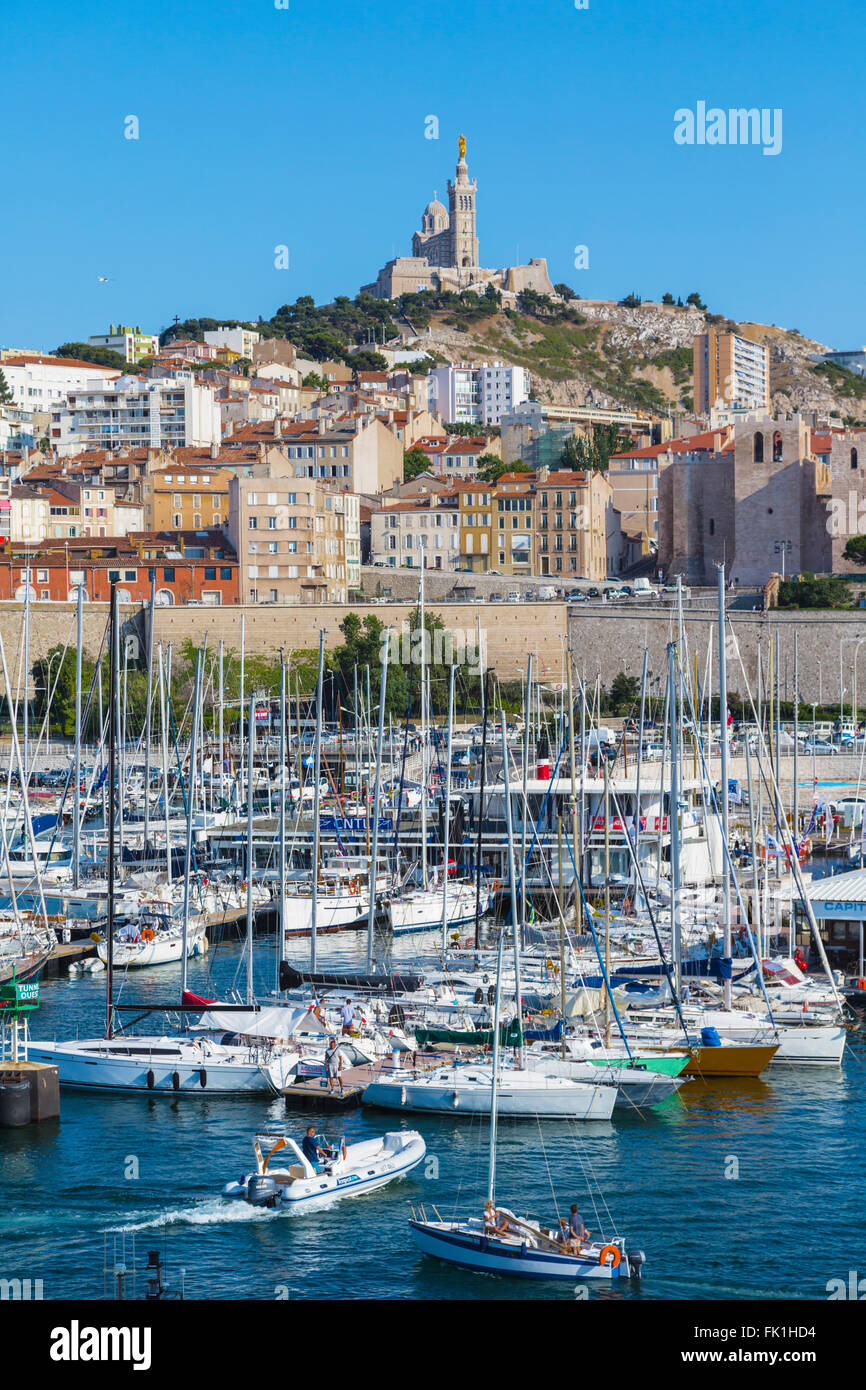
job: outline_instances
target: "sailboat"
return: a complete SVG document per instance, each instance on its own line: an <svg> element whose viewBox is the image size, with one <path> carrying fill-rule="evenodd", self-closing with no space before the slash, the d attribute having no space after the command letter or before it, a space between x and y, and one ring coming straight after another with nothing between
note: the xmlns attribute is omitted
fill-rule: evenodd
<svg viewBox="0 0 866 1390"><path fill-rule="evenodd" d="M645 1259L642 1251L627 1250L625 1240L616 1234L605 1240L564 1238L567 1228L560 1233L536 1220L518 1216L508 1208L495 1205L497 1119L500 1087L499 1030L502 943L500 939L493 1037L493 1059L490 1071L490 1137L488 1167L487 1200L483 1214L463 1219L443 1220L439 1214L429 1219L423 1206L411 1209L409 1226L419 1251L451 1264L480 1273L496 1273L518 1278L608 1281L625 1277L639 1279Z"/></svg>

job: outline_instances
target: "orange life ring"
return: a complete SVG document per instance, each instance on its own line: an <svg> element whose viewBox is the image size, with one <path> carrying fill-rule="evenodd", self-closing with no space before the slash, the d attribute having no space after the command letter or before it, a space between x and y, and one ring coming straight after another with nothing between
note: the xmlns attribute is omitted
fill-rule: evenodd
<svg viewBox="0 0 866 1390"><path fill-rule="evenodd" d="M146 927L142 929L141 936L142 941L149 942L154 939L154 933L151 927Z"/></svg>
<svg viewBox="0 0 866 1390"><path fill-rule="evenodd" d="M621 1261L621 1253L618 1247L609 1243L601 1249L599 1256L599 1265L609 1265L614 1269L618 1267ZM606 1258L609 1254L613 1257L610 1261Z"/></svg>
<svg viewBox="0 0 866 1390"><path fill-rule="evenodd" d="M358 881L354 879L350 881L349 887L349 891L350 895L358 895L360 891Z"/></svg>

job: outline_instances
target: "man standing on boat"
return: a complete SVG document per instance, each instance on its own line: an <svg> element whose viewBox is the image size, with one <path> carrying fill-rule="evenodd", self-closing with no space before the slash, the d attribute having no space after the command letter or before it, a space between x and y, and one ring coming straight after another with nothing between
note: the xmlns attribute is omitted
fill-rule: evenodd
<svg viewBox="0 0 866 1390"><path fill-rule="evenodd" d="M302 1141L301 1148L304 1155L317 1173L322 1171L322 1165L321 1161L329 1157L329 1153L317 1143L315 1136L315 1126L309 1125Z"/></svg>
<svg viewBox="0 0 866 1390"><path fill-rule="evenodd" d="M328 1090L333 1092L335 1079L338 1083L340 1093L344 1092L341 1074L344 1063L343 1053L335 1037L331 1035L324 1059L325 1074L328 1080Z"/></svg>
<svg viewBox="0 0 866 1390"><path fill-rule="evenodd" d="M342 1036L350 1035L353 1029L356 1010L348 997L340 1010L340 1014L342 1022Z"/></svg>

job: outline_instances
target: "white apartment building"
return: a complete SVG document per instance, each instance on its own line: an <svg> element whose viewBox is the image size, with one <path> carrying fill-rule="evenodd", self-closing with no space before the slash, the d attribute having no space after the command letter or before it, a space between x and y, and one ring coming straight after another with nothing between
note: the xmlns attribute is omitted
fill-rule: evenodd
<svg viewBox="0 0 866 1390"><path fill-rule="evenodd" d="M72 390L99 386L116 380L120 374L114 369L67 358L59 358L43 354L20 354L7 357L0 364L16 406L30 412L49 412L58 408Z"/></svg>
<svg viewBox="0 0 866 1390"><path fill-rule="evenodd" d="M437 507L434 498L401 502L371 513L371 558L373 563L394 568L420 568L455 572L460 566L460 516L456 507Z"/></svg>
<svg viewBox="0 0 866 1390"><path fill-rule="evenodd" d="M159 336L143 333L139 325L134 328L120 324L111 324L108 334L90 336L88 340L90 346L106 348L119 353L128 363L136 363L143 358L157 355L159 351Z"/></svg>
<svg viewBox="0 0 866 1390"><path fill-rule="evenodd" d="M252 360L254 346L260 341L261 333L241 327L230 328L221 326L218 330L204 332L205 343L216 348L223 348L232 352L236 352L242 357Z"/></svg>
<svg viewBox="0 0 866 1390"><path fill-rule="evenodd" d="M86 448L112 449L148 447L162 449L219 444L221 437L220 407L215 398L214 388L196 383L191 373L179 372L172 377L147 380L122 376L109 385L69 392L66 404L52 412L51 443L60 456L68 456Z"/></svg>
<svg viewBox="0 0 866 1390"><path fill-rule="evenodd" d="M529 399L530 379L527 369L496 362L473 366L465 364L433 368L428 377L428 407L447 422L475 422L487 424L499 424L503 415L510 413L514 407Z"/></svg>

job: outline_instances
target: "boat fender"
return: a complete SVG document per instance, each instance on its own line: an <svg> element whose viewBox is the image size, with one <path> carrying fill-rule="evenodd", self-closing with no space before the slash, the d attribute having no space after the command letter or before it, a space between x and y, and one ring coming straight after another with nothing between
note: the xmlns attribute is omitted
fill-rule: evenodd
<svg viewBox="0 0 866 1390"><path fill-rule="evenodd" d="M178 1091L180 1087L180 1077L179 1072L175 1070L172 1075L172 1085L174 1090Z"/></svg>
<svg viewBox="0 0 866 1390"><path fill-rule="evenodd" d="M401 1105L405 1106L407 1099L407 1094L406 1087L402 1086L400 1093L400 1101Z"/></svg>
<svg viewBox="0 0 866 1390"><path fill-rule="evenodd" d="M459 1092L455 1089L452 1093L452 1104L455 1109L459 1107Z"/></svg>
<svg viewBox="0 0 866 1390"><path fill-rule="evenodd" d="M344 1138L341 1142L341 1153L342 1159L345 1163L347 1156L347 1146Z"/></svg>
<svg viewBox="0 0 866 1390"><path fill-rule="evenodd" d="M474 1002L478 1004L482 1003L484 998L482 989L479 987L475 989L474 998Z"/></svg>
<svg viewBox="0 0 866 1390"><path fill-rule="evenodd" d="M609 1265L614 1269L618 1267L621 1261L621 1253L617 1246L609 1244L602 1248L599 1255L599 1265ZM609 1260L608 1256L612 1257Z"/></svg>
<svg viewBox="0 0 866 1390"><path fill-rule="evenodd" d="M148 1089L150 1090L154 1089L155 1083L155 1078L153 1069L148 1070L146 1080Z"/></svg>
<svg viewBox="0 0 866 1390"><path fill-rule="evenodd" d="M861 978L857 979L856 988L859 990L866 990L866 978Z"/></svg>
<svg viewBox="0 0 866 1390"><path fill-rule="evenodd" d="M495 986L492 984L488 986L487 996L487 1000L488 1004L493 1004L495 1001Z"/></svg>
<svg viewBox="0 0 866 1390"><path fill-rule="evenodd" d="M200 1072L199 1079L200 1085L202 1089L206 1088L207 1084L207 1072L205 1068L202 1068Z"/></svg>

